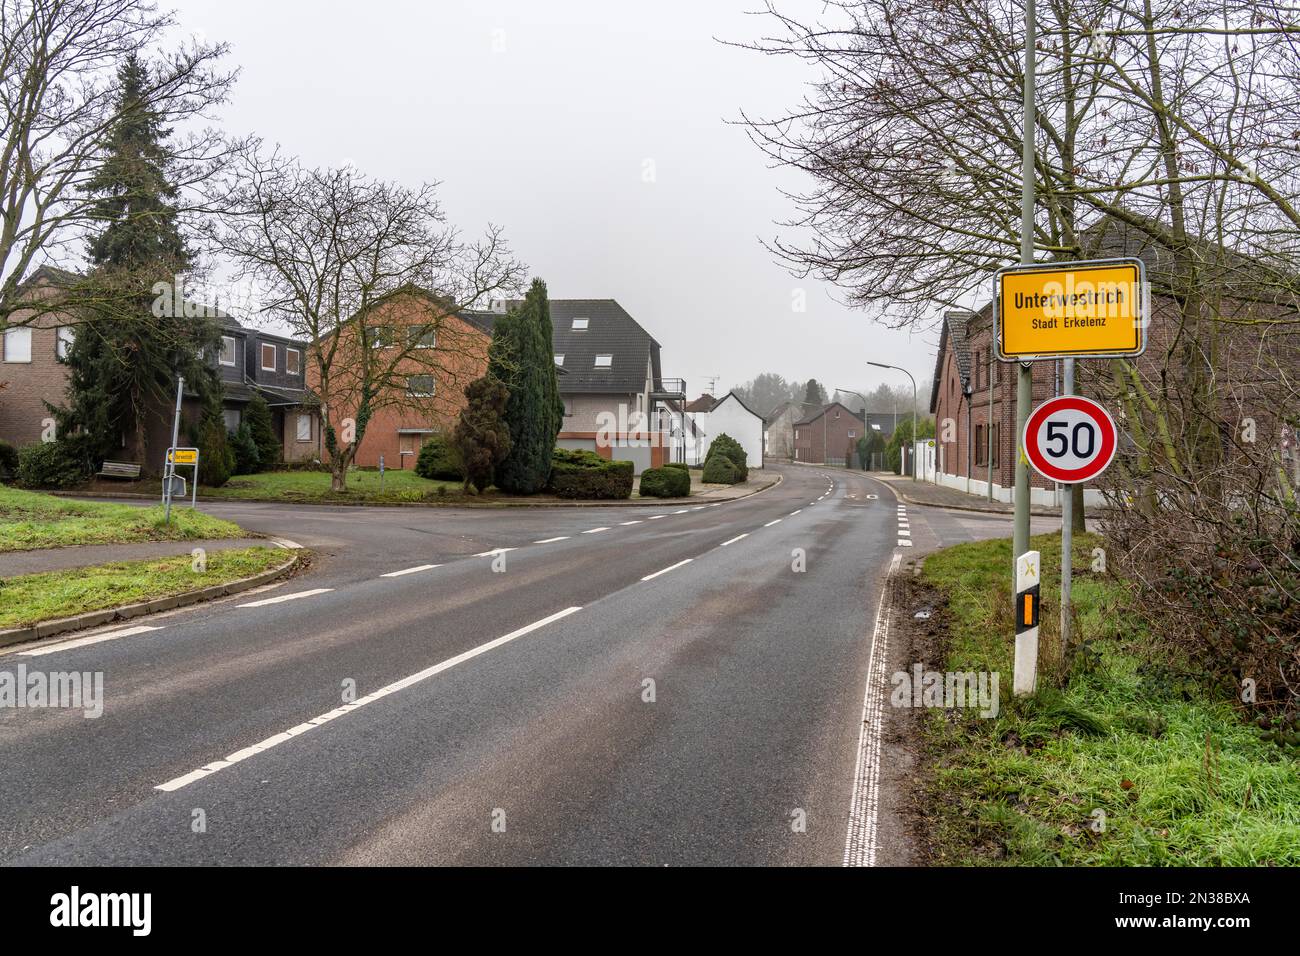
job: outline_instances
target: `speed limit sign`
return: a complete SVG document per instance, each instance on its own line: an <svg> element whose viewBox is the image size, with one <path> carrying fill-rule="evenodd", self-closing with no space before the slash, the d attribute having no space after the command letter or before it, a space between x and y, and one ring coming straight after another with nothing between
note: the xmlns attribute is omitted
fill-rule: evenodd
<svg viewBox="0 0 1300 956"><path fill-rule="evenodd" d="M1106 469L1113 459L1117 444L1116 426L1107 411L1097 402L1075 395L1065 395L1046 401L1029 415L1023 436L1023 447L1030 464L1040 474L1052 481L1063 483L1079 483L1094 478Z"/></svg>

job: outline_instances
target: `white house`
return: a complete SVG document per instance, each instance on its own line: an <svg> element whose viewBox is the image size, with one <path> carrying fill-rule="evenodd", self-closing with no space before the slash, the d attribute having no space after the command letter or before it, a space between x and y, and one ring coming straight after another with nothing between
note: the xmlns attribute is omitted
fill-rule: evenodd
<svg viewBox="0 0 1300 956"><path fill-rule="evenodd" d="M764 419L751 409L732 391L725 396L716 400L705 410L697 410L692 413L697 425L704 433L703 442L705 450L715 437L724 433L739 442L746 452L748 468L762 468L764 447ZM687 406L688 410L700 403L698 399Z"/></svg>

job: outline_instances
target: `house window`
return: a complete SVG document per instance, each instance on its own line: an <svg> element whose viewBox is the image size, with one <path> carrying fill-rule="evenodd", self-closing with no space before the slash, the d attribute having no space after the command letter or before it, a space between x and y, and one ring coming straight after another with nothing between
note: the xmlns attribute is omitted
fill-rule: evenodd
<svg viewBox="0 0 1300 956"><path fill-rule="evenodd" d="M221 348L219 356L219 364L226 366L236 366L236 339L232 336L221 336Z"/></svg>
<svg viewBox="0 0 1300 956"><path fill-rule="evenodd" d="M991 426L992 450L991 466L996 469L999 465L999 427L996 423Z"/></svg>
<svg viewBox="0 0 1300 956"><path fill-rule="evenodd" d="M574 414L574 403L572 398L563 398L564 414L565 417L572 417Z"/></svg>
<svg viewBox="0 0 1300 956"><path fill-rule="evenodd" d="M61 360L66 360L68 356L75 338L75 328L71 326L62 326L57 329L56 338L56 357Z"/></svg>
<svg viewBox="0 0 1300 956"><path fill-rule="evenodd" d="M241 421L241 414L239 409L223 409L222 414L226 431L231 434L235 433L239 428Z"/></svg>
<svg viewBox="0 0 1300 956"><path fill-rule="evenodd" d="M432 397L435 393L435 384L434 375L410 375L407 380L407 394L412 397Z"/></svg>
<svg viewBox="0 0 1300 956"><path fill-rule="evenodd" d="M573 318L571 328L575 331L585 331L588 329L589 319L585 318Z"/></svg>
<svg viewBox="0 0 1300 956"><path fill-rule="evenodd" d="M564 364L564 360L565 356L562 352L554 355L554 364L558 367L562 367Z"/></svg>
<svg viewBox="0 0 1300 956"><path fill-rule="evenodd" d="M834 419L837 420L840 418L840 413L837 409L834 414Z"/></svg>
<svg viewBox="0 0 1300 956"><path fill-rule="evenodd" d="M378 325L368 329L372 348L384 348L393 346L396 342L396 336L394 330L389 327Z"/></svg>
<svg viewBox="0 0 1300 956"><path fill-rule="evenodd" d="M986 465L985 461L987 448L986 437L986 427L983 425L976 425L974 429L974 462L976 466Z"/></svg>
<svg viewBox="0 0 1300 956"><path fill-rule="evenodd" d="M296 416L295 427L296 431L295 436L296 441L303 442L309 442L312 438L311 416L307 414L299 414Z"/></svg>
<svg viewBox="0 0 1300 956"><path fill-rule="evenodd" d="M301 353L298 349L286 348L286 372L293 375L297 375L301 373Z"/></svg>
<svg viewBox="0 0 1300 956"><path fill-rule="evenodd" d="M269 343L261 343L261 368L265 371L276 371L277 367L276 360L276 345Z"/></svg>
<svg viewBox="0 0 1300 956"><path fill-rule="evenodd" d="M794 433L794 439L797 441L799 438L799 430L795 428Z"/></svg>
<svg viewBox="0 0 1300 956"><path fill-rule="evenodd" d="M849 429L847 432L847 438L852 439L857 437L855 429Z"/></svg>
<svg viewBox="0 0 1300 956"><path fill-rule="evenodd" d="M26 327L7 329L4 334L4 362L9 363L29 363L31 359L31 329Z"/></svg>
<svg viewBox="0 0 1300 956"><path fill-rule="evenodd" d="M431 349L436 348L437 342L436 329L429 326L418 326L410 329L408 333L411 347L421 349Z"/></svg>
<svg viewBox="0 0 1300 956"><path fill-rule="evenodd" d="M612 367L612 355L608 354L595 355L594 368L608 368Z"/></svg>

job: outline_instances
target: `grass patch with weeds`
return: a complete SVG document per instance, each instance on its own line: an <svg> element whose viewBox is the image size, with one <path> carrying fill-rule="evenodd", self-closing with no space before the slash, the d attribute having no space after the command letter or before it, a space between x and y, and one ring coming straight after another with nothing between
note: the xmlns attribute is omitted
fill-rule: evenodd
<svg viewBox="0 0 1300 956"><path fill-rule="evenodd" d="M213 539L241 537L246 533L236 524L185 507L173 506L170 528L164 524L164 512L161 505L148 508L114 503L79 501L0 485L0 552L80 545L129 543L155 541Z"/></svg>
<svg viewBox="0 0 1300 956"><path fill-rule="evenodd" d="M1060 536L1035 536L1032 546L1042 552L1043 566L1039 693L1021 701L1010 695L1012 667L1011 547L1008 539L959 545L926 557L922 579L945 594L946 670L998 671L1003 705L998 718L980 719L971 712L933 712L925 721L927 746L935 763L925 800L934 862L949 864L1072 865L1300 865L1300 764L1261 739L1233 705L1187 675L1170 682L1178 662L1163 660L1125 604L1126 594L1115 579L1091 572L1092 549L1104 543L1094 535L1076 535L1074 596L1076 621L1068 682L1060 655L1059 612Z"/></svg>
<svg viewBox="0 0 1300 956"><path fill-rule="evenodd" d="M292 553L278 548L255 547L209 552L204 572L195 572L189 554L159 559L119 562L93 567L15 576L0 581L0 628L22 627L44 621L161 598L227 583L266 571L287 561Z"/></svg>

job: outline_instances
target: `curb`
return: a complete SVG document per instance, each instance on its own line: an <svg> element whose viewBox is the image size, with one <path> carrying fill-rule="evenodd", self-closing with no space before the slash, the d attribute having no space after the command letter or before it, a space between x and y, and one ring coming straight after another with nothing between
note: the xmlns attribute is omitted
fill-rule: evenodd
<svg viewBox="0 0 1300 956"><path fill-rule="evenodd" d="M242 592L276 580L299 564L300 556L295 553L289 560L277 567L253 576L214 586L139 603L80 614L72 617L48 620L24 627L0 630L0 647L42 639L63 633L131 619L145 615L187 606Z"/></svg>
<svg viewBox="0 0 1300 956"><path fill-rule="evenodd" d="M507 508L627 507L660 507L676 504L690 504L737 501L760 493L778 485L784 480L778 473L767 485L734 497L709 499L698 496L683 498L591 499L551 501L494 501L490 502L458 501L442 503L435 501L300 500L281 497L231 497L198 495L198 501L217 504L266 503L321 507L472 508L482 509ZM46 493L59 497L78 499L131 500L155 500L156 496L131 493L56 491Z"/></svg>

